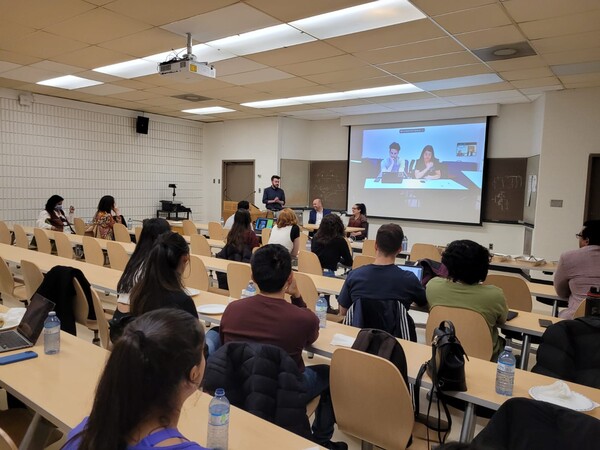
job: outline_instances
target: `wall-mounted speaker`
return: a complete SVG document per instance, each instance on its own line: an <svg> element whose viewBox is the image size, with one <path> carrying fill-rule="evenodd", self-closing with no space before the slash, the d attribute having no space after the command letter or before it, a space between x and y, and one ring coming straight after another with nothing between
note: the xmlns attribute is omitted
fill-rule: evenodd
<svg viewBox="0 0 600 450"><path fill-rule="evenodd" d="M149 124L149 118L141 116L138 116L136 122L136 132L142 134L148 134Z"/></svg>

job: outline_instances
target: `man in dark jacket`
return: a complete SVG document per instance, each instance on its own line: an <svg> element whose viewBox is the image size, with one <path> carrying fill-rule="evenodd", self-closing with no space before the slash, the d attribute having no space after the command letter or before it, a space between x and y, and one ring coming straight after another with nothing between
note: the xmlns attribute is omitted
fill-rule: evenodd
<svg viewBox="0 0 600 450"><path fill-rule="evenodd" d="M224 312L220 325L220 337L223 344L239 341L249 341L278 346L287 352L296 363L303 374L308 400L321 396L312 428L314 441L327 448L338 449L348 449L344 442L335 443L330 440L334 430L335 419L329 391L329 365L304 366L302 351L316 340L319 334L319 320L302 299L291 269L291 255L282 245L272 244L260 248L252 257L251 264L253 279L260 289L261 294L236 301L229 304ZM284 297L286 293L290 295L292 303L288 303Z"/></svg>

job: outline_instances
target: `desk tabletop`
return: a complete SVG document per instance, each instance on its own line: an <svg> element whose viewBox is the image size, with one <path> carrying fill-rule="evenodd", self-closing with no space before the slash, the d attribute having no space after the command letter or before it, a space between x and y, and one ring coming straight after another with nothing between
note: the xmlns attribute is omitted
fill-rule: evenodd
<svg viewBox="0 0 600 450"><path fill-rule="evenodd" d="M466 187L453 180L449 179L426 180L420 179L404 179L399 183L389 183L371 178L366 178L364 186L365 189L386 189L409 190L467 190Z"/></svg>
<svg viewBox="0 0 600 450"><path fill-rule="evenodd" d="M312 224L303 224L302 227L306 230L310 231L314 231L318 230L319 226L320 225ZM360 231L362 231L366 228L356 227L350 227L346 226L345 228L345 232L348 233Z"/></svg>
<svg viewBox="0 0 600 450"><path fill-rule="evenodd" d="M526 260L518 259L507 259L503 257L497 256L493 256L492 260L490 263L491 268L497 267L502 268L508 268L526 270L536 270L548 272L555 272L557 267L557 262L544 262L542 265L538 262Z"/></svg>

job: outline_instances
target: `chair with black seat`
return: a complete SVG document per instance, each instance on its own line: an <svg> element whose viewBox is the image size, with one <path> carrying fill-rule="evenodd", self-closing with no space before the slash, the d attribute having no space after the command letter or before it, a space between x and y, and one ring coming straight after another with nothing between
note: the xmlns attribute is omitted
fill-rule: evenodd
<svg viewBox="0 0 600 450"><path fill-rule="evenodd" d="M536 365L532 368L533 372L564 380L573 382L600 389L600 317L589 316L571 320L560 321L547 328L542 337L536 356Z"/></svg>
<svg viewBox="0 0 600 450"><path fill-rule="evenodd" d="M343 322L344 324L360 328L373 328L385 331L396 337L416 342L417 340L415 325L413 320L408 313L400 299L383 299L362 298L354 300L347 312Z"/></svg>

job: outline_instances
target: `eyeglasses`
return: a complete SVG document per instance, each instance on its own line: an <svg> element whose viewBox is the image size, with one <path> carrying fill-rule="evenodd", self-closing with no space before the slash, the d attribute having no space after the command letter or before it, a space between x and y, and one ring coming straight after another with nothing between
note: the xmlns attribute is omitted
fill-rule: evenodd
<svg viewBox="0 0 600 450"><path fill-rule="evenodd" d="M357 210L360 208L355 207L350 208L353 210Z"/></svg>
<svg viewBox="0 0 600 450"><path fill-rule="evenodd" d="M577 233L575 236L577 237L575 238L582 239L583 237L581 233Z"/></svg>

